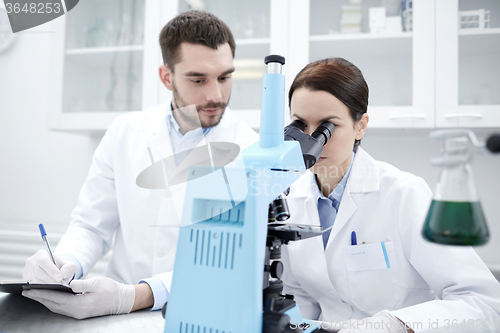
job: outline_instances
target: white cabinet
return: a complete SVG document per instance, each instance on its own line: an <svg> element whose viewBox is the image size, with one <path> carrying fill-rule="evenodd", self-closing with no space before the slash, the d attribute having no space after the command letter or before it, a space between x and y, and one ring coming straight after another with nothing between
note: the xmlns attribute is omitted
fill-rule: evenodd
<svg viewBox="0 0 500 333"><path fill-rule="evenodd" d="M130 0L88 0L79 3L77 7L60 19L54 22L56 32L53 37L52 54L53 79L51 83L54 92L50 108L49 125L50 129L90 133L101 133L109 126L115 117L125 112L142 110L165 101L172 95L162 84L158 76L158 67L162 62L158 36L163 26L179 12L190 10L192 1ZM206 0L205 10L214 13L229 25L236 40L235 70L230 106L238 116L250 123L252 127L258 128L259 122L262 82L262 75L266 73L264 58L270 51L270 0L257 0L250 3L243 3L226 0Z"/></svg>
<svg viewBox="0 0 500 333"><path fill-rule="evenodd" d="M468 1L464 0L438 0L436 4L436 30L437 34L436 47L436 86L437 90L436 101L436 127L453 127L482 128L500 127L500 1L494 0Z"/></svg>
<svg viewBox="0 0 500 333"><path fill-rule="evenodd" d="M58 33L54 34L53 81L54 94L50 124L51 129L91 132L105 130L117 115L129 111L141 110L166 100L171 95L158 79L158 67L162 62L158 39L161 28L177 14L200 6L221 18L231 28L237 43L232 94L229 106L236 114L255 128L259 126L262 80L266 70L263 60L268 54L281 54L287 59L282 73L287 77L287 90L296 75L308 62L328 57L344 57L362 70L370 89L369 110L370 128L500 127L500 2L496 0L469 1L465 0L413 0L412 10L401 13L401 3L408 7L410 0L364 0L354 9L350 0L256 0L249 2L226 0L86 0L55 23ZM458 29L459 12L482 8L490 10L489 28ZM384 30L370 29L370 9L384 6L393 28Z"/></svg>
<svg viewBox="0 0 500 333"><path fill-rule="evenodd" d="M413 0L411 15L413 29L401 32L395 30L370 32L370 8L386 6L387 16L402 16L398 5L407 5L408 1L364 0L353 6L356 1L341 0L337 1L321 0L290 0L291 13L290 30L301 30L297 35L289 34L291 47L294 51L289 57L297 58L300 65L288 72L293 76L308 62L328 57L342 57L352 62L361 69L370 88L370 95L368 112L370 116L369 128L424 128L447 127L500 127L500 2L496 0ZM471 17L476 11L479 16L476 29ZM460 14L465 22L459 23Z"/></svg>
<svg viewBox="0 0 500 333"><path fill-rule="evenodd" d="M290 57L300 56L302 64L293 70L292 76L309 62L329 57L342 57L356 65L362 71L370 89L368 113L370 117L369 128L428 128L434 126L435 97L434 26L434 0L413 0L413 9L410 17L413 21L412 29L404 32L401 8L401 1L393 1L393 8L386 8L387 21L397 23L392 29L371 30L369 24L370 8L381 8L384 2L386 6L391 1L371 0L364 0L356 6L347 1L311 0L309 1L295 1L298 22L291 22L306 28L307 32L299 38L291 38L295 51ZM309 7L308 15L300 15L306 5Z"/></svg>
<svg viewBox="0 0 500 333"><path fill-rule="evenodd" d="M111 0L107 1L87 0L79 3L73 10L54 22L54 30L52 52L52 84L53 97L50 107L49 128L56 130L64 130L82 132L104 131L111 123L116 116L125 112L140 110L156 104L159 99L159 90L157 75L159 60L156 44L161 22L159 12L160 0Z"/></svg>

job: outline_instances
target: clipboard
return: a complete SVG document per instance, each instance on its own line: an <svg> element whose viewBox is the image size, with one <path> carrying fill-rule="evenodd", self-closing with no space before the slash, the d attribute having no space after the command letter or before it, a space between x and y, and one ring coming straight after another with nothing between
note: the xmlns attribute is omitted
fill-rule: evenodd
<svg viewBox="0 0 500 333"><path fill-rule="evenodd" d="M34 283L30 283L30 281L9 281L1 282L0 280L0 292L15 294L21 294L25 290L38 289L58 291L63 292L76 294L69 285L59 284L48 284Z"/></svg>

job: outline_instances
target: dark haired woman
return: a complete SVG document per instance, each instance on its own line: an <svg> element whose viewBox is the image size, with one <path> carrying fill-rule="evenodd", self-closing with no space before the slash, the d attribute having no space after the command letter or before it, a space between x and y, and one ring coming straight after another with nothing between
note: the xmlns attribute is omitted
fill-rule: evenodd
<svg viewBox="0 0 500 333"><path fill-rule="evenodd" d="M439 331L447 329L454 332L468 332L477 328L490 332L500 332L500 285L472 248L443 246L427 242L421 237L421 230L431 199L431 191L423 179L402 171L384 162L376 161L358 145L365 133L369 119L367 113L368 87L360 70L350 62L340 58L315 61L307 66L296 76L289 93L289 98L292 120L301 120L305 126L305 133L310 134L324 121L331 121L336 127L318 162L292 186L288 199L291 215L290 223L321 225L325 229L332 227L322 236L291 243L282 250L285 269L283 277L285 293L294 295L304 318L323 321L326 327L331 324L342 332L372 332ZM408 328L403 327L402 322L408 323Z"/></svg>

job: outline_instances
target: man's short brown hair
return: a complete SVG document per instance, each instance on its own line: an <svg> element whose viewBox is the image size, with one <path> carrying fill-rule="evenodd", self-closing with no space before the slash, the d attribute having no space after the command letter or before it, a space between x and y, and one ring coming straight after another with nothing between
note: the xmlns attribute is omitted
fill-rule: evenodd
<svg viewBox="0 0 500 333"><path fill-rule="evenodd" d="M232 33L226 24L212 14L200 11L189 11L180 14L166 24L160 33L159 40L164 64L168 66L173 72L175 64L181 61L179 51L181 43L185 42L193 44L201 44L217 50L220 45L228 43L231 49L233 57L235 56L235 42Z"/></svg>

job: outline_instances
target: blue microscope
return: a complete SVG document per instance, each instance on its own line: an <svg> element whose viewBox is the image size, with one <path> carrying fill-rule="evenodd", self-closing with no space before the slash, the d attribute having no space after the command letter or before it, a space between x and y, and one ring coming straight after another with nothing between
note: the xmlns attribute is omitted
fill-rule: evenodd
<svg viewBox="0 0 500 333"><path fill-rule="evenodd" d="M171 289L165 313L165 333L266 333L297 332L323 332L308 321L303 320L292 296L282 294L283 284L280 278L284 268L280 261L281 245L293 241L321 235L322 228L300 225L288 225L283 223L290 216L286 202L289 186L299 178L306 168L312 166L321 155L323 146L333 133L334 126L326 121L310 136L303 133L303 123L295 121L284 130L285 77L280 73L285 60L282 56L272 55L264 58L269 70L263 79L262 108L259 141L242 151L230 166L205 165L191 166L186 192ZM291 325L291 321L305 325Z"/></svg>

